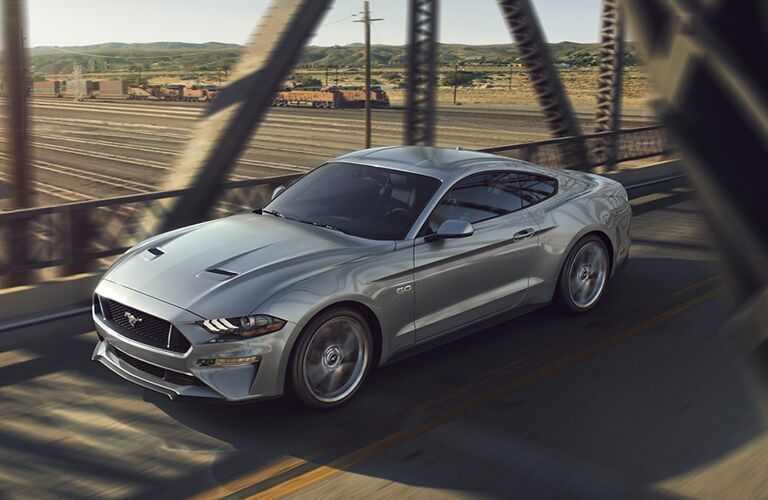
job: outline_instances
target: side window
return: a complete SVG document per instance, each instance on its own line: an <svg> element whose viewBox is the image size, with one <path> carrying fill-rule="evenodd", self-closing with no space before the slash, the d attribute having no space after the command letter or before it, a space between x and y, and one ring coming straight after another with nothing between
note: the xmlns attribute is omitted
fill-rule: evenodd
<svg viewBox="0 0 768 500"><path fill-rule="evenodd" d="M557 183L555 179L531 174L518 174L520 189L520 195L523 201L523 206L526 207L540 202L554 195L557 189Z"/></svg>
<svg viewBox="0 0 768 500"><path fill-rule="evenodd" d="M435 232L444 221L450 219L457 219L464 220L473 224L517 211L523 207L523 201L519 194L518 174L506 172L488 172L473 175L458 182L442 199L429 218L427 233Z"/></svg>

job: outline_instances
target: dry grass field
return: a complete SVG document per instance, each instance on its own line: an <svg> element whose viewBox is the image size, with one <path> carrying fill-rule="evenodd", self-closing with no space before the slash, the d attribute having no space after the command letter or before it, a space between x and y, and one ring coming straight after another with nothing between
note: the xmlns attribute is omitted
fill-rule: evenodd
<svg viewBox="0 0 768 500"><path fill-rule="evenodd" d="M460 70L474 73L478 76L470 86L457 88L457 102L464 104L505 105L536 105L536 100L529 78L523 70L516 68L511 72L506 68L500 67L496 68L463 66ZM579 106L591 106L595 104L598 78L597 67L561 69L560 74L573 104ZM633 66L625 69L623 88L623 106L628 109L646 109L652 92L645 67ZM375 68L372 72L373 83L383 85L393 104L402 104L405 100L405 90L402 86L403 82L404 69L392 68ZM362 69L338 71L338 85L362 85L364 79ZM294 77L314 77L325 83L327 73L323 70L299 70L294 73ZM453 88L440 85L436 99L441 103L451 103L453 99ZM453 72L454 68L440 68L438 82L442 83L443 78ZM332 69L328 74L328 84L336 84L337 73Z"/></svg>
<svg viewBox="0 0 768 500"><path fill-rule="evenodd" d="M473 105L491 105L536 106L536 100L527 74L520 68L513 69L510 76L510 70L504 67L464 66L460 70L474 73L476 77L470 86L457 88L457 101L462 104ZM573 104L582 107L594 106L598 77L597 67L560 69L560 74ZM628 110L642 110L647 109L651 91L648 75L644 67L632 66L625 69L623 89L623 107ZM340 70L308 69L295 70L289 80L294 80L310 77L331 85L362 85L364 81L363 68L349 68ZM372 72L373 83L385 88L393 105L402 105L405 100L405 68L374 68ZM157 72L146 72L150 84L218 85L220 74L202 72L193 79L179 73ZM453 72L454 68L439 68L437 101L441 103L451 103L453 99L453 88L442 84L445 77ZM125 78L126 74L114 73L87 74L88 79Z"/></svg>

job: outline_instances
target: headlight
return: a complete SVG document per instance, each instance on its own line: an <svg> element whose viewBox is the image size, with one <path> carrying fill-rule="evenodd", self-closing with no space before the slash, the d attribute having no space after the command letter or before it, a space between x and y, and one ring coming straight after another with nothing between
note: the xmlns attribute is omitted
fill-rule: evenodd
<svg viewBox="0 0 768 500"><path fill-rule="evenodd" d="M198 323L210 333L222 335L236 335L244 337L251 337L275 332L280 330L285 326L286 322L278 318L266 315L254 315L237 318L223 318L206 320Z"/></svg>

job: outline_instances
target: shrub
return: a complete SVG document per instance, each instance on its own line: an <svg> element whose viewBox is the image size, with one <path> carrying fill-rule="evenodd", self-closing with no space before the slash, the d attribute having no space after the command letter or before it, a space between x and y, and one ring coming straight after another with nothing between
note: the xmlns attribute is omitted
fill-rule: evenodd
<svg viewBox="0 0 768 500"><path fill-rule="evenodd" d="M443 77L443 85L448 86L470 86L477 77L477 75L471 72L467 71L459 71L457 72L450 72Z"/></svg>
<svg viewBox="0 0 768 500"><path fill-rule="evenodd" d="M322 86L321 80L311 77L305 76L301 76L296 81L296 86L303 87L317 87Z"/></svg>

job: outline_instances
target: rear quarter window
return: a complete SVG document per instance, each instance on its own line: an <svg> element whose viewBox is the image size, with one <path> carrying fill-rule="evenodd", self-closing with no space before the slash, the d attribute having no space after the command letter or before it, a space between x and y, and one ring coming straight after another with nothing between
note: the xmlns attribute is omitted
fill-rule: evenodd
<svg viewBox="0 0 768 500"><path fill-rule="evenodd" d="M520 196L523 200L523 206L526 207L539 203L553 196L557 191L558 186L557 181L553 178L532 174L521 174L519 176Z"/></svg>

